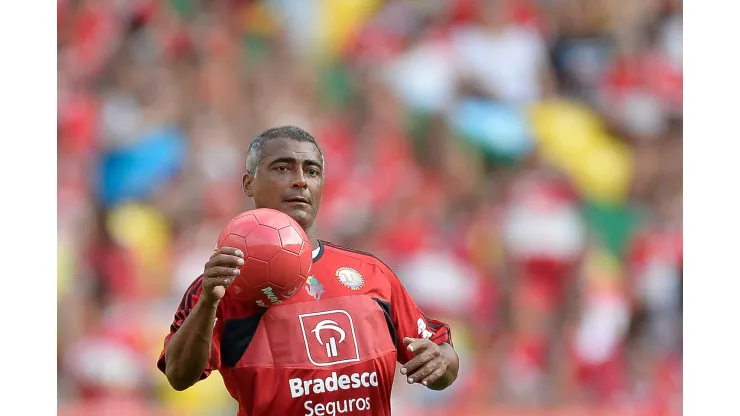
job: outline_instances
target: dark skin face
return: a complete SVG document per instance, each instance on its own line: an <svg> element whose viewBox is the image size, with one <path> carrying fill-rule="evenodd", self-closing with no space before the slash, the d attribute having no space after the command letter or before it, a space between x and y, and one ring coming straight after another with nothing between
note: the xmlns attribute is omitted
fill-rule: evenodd
<svg viewBox="0 0 740 416"><path fill-rule="evenodd" d="M315 234L315 221L321 201L323 184L324 179L320 153L317 147L309 142L301 142L287 138L276 138L265 141L263 152L263 157L255 175L246 172L243 177L243 189L246 196L253 198L256 208L270 208L286 213L296 221L306 232L314 248L318 246Z"/></svg>

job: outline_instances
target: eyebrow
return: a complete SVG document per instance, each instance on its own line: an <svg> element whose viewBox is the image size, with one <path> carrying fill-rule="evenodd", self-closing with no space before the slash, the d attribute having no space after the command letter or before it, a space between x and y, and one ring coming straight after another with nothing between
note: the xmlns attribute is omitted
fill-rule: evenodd
<svg viewBox="0 0 740 416"><path fill-rule="evenodd" d="M270 162L270 166L280 163L297 164L298 162L296 158L290 157L280 157ZM312 159L308 159L304 161L304 163L311 166L322 168L322 164L318 161Z"/></svg>

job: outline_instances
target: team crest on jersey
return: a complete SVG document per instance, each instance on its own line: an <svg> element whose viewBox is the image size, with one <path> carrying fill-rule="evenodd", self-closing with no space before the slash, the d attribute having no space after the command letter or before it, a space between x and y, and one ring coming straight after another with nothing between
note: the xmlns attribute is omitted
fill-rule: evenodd
<svg viewBox="0 0 740 416"><path fill-rule="evenodd" d="M320 300L321 295L325 292L323 285L313 276L309 276L306 281L307 285L305 286L306 292L316 300Z"/></svg>
<svg viewBox="0 0 740 416"><path fill-rule="evenodd" d="M336 276L341 283L348 288L354 290L359 290L364 284L364 279L360 273L353 269L348 267L340 267L336 272Z"/></svg>

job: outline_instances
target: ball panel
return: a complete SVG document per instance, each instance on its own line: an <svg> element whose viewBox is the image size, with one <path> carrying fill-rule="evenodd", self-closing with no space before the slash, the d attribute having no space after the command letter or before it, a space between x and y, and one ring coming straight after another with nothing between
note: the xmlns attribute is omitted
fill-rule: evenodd
<svg viewBox="0 0 740 416"><path fill-rule="evenodd" d="M283 213L279 211L268 209L259 209L253 211L253 214L259 223L259 224L271 227L275 229L280 229L285 227L291 225L291 219L288 215Z"/></svg>
<svg viewBox="0 0 740 416"><path fill-rule="evenodd" d="M224 247L231 247L239 249L247 256L248 254L248 249L244 237L234 234L229 234L224 239L219 246L219 248Z"/></svg>
<svg viewBox="0 0 740 416"><path fill-rule="evenodd" d="M245 259L245 263L240 269L239 279L248 282L251 287L255 287L268 281L269 277L269 266L266 261L250 256Z"/></svg>
<svg viewBox="0 0 740 416"><path fill-rule="evenodd" d="M246 243L250 250L250 256L263 260L268 260L274 257L281 249L279 236L277 230L270 227L259 225L252 230L245 238Z"/></svg>
<svg viewBox="0 0 740 416"><path fill-rule="evenodd" d="M300 265L298 256L292 253L285 251L280 251L274 258L269 261L269 266L270 282L271 282L284 288L292 289L291 285L294 281L296 276L299 275Z"/></svg>
<svg viewBox="0 0 740 416"><path fill-rule="evenodd" d="M306 279L302 278L303 277L298 276L295 281L291 283L289 287L283 289L279 296L287 300L294 296L298 292L305 282Z"/></svg>
<svg viewBox="0 0 740 416"><path fill-rule="evenodd" d="M233 223L233 219L222 229L217 241L217 248L223 247L225 239L227 238L230 233L230 228Z"/></svg>
<svg viewBox="0 0 740 416"><path fill-rule="evenodd" d="M299 274L302 276L307 278L310 274L312 265L313 264L312 251L310 244L306 244L304 243L303 247L298 257L299 257L300 270Z"/></svg>
<svg viewBox="0 0 740 416"><path fill-rule="evenodd" d="M247 281L239 277L237 277L232 283L227 290L226 296L228 296L247 301L250 300L251 292L252 288Z"/></svg>
<svg viewBox="0 0 740 416"><path fill-rule="evenodd" d="M264 283L252 288L250 298L253 299L255 303L260 306L265 307L282 303L282 300L278 294L282 292L281 288L271 283Z"/></svg>
<svg viewBox="0 0 740 416"><path fill-rule="evenodd" d="M296 292L306 285L307 276L299 276L291 283L291 287L297 288L293 294L288 295L292 297Z"/></svg>
<svg viewBox="0 0 740 416"><path fill-rule="evenodd" d="M299 254L304 242L303 238L292 226L288 226L283 228L279 230L279 233L283 249L297 255Z"/></svg>
<svg viewBox="0 0 740 416"><path fill-rule="evenodd" d="M253 215L247 215L238 217L232 221L230 229L230 233L238 235L245 237L255 228L259 225L257 221Z"/></svg>
<svg viewBox="0 0 740 416"><path fill-rule="evenodd" d="M291 225L294 229L302 238L302 239L308 243L310 243L309 239L304 229L298 224L294 221L293 222L292 220Z"/></svg>

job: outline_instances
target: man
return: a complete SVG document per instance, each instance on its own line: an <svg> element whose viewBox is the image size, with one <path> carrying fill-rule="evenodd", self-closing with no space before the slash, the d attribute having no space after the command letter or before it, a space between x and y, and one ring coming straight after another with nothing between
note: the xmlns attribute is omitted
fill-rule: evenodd
<svg viewBox="0 0 740 416"><path fill-rule="evenodd" d="M446 324L427 318L419 309L389 267L371 254L348 249L316 238L315 220L320 205L324 180L324 156L311 134L297 127L283 126L265 131L252 142L248 151L242 191L253 199L256 207L276 209L288 214L303 227L311 241L313 249L312 275L302 290L280 305L264 308L223 296L245 260L240 250L224 247L215 251L205 266L204 272L190 287L180 303L157 365L175 390L187 389L215 369L221 372L226 388L239 404L239 415L337 415L341 414L390 415L390 399L396 360L403 364L401 371L409 383L418 383L435 390L446 389L457 377L459 360L452 346L450 330Z"/></svg>

